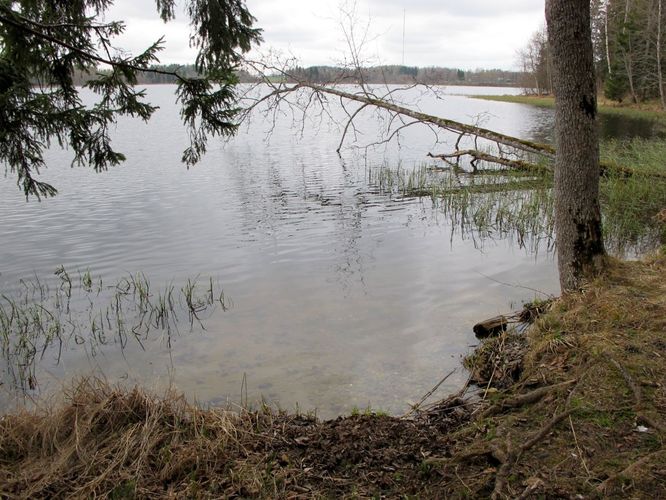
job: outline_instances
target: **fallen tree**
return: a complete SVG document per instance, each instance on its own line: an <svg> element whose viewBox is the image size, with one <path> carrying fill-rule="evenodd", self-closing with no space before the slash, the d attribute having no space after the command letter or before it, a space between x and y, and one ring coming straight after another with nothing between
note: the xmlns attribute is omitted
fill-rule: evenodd
<svg viewBox="0 0 666 500"><path fill-rule="evenodd" d="M328 97L337 97L346 117L342 125L343 129L337 151L340 152L349 133L355 129L355 121L364 110L371 108L382 110L390 114L382 143L394 139L399 132L414 125L423 125L456 135L453 151L442 153L427 152L427 156L440 159L450 165L460 166L460 159L469 158L473 173L477 172L480 161L510 169L536 172L553 171L555 148L551 145L514 137L476 125L472 125L433 115L408 107L395 98L397 92L420 88L424 92L438 93L438 89L428 85L416 83L412 85L392 88L387 85L369 86L360 78L350 81L343 79L324 85L301 79L284 67L258 62L249 62L249 67L260 76L261 83L256 85L241 97L246 102L241 120L246 119L264 104L264 113L276 112L284 105L292 108L292 114L303 120L316 103L322 108L316 114L323 114L335 121L328 107ZM601 175L615 174L628 177L635 173L631 167L600 161ZM460 148L464 138L469 138L474 144L474 148ZM666 178L666 173L652 172L651 176ZM293 100L287 98L303 91L308 92ZM356 90L342 89L341 85L353 85ZM356 107L350 107L349 103L356 103Z"/></svg>

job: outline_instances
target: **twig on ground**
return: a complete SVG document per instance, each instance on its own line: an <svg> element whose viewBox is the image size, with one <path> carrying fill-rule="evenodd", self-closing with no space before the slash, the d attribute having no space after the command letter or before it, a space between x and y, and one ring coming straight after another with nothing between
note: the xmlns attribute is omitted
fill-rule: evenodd
<svg viewBox="0 0 666 500"><path fill-rule="evenodd" d="M642 398L640 387L635 382L625 367L609 354L605 352L605 357L620 373L631 390L637 416L637 421L641 421L656 430L661 434L666 434L666 426L660 422L653 419L644 413L644 404Z"/></svg>
<svg viewBox="0 0 666 500"><path fill-rule="evenodd" d="M571 430L574 438L574 442L583 466L586 472L589 480L589 478L592 476L586 462L582 451L579 445L573 422L570 415L568 417Z"/></svg>
<svg viewBox="0 0 666 500"><path fill-rule="evenodd" d="M636 385L631 376L627 371L617 360L613 358L610 354L606 353L605 356L608 361L616 368L618 369L629 387L632 393L635 405L638 407L642 407L642 401L640 388Z"/></svg>
<svg viewBox="0 0 666 500"><path fill-rule="evenodd" d="M644 456L632 463L620 472L609 477L597 486L596 490L601 493L605 493L610 485L619 478L624 477L630 477L634 472L637 469L657 456L666 452L663 448L654 452Z"/></svg>
<svg viewBox="0 0 666 500"><path fill-rule="evenodd" d="M411 410L405 415L405 417L410 415L419 409L420 407L447 379L457 371L455 368L446 375L427 393L423 396L419 402L412 406Z"/></svg>

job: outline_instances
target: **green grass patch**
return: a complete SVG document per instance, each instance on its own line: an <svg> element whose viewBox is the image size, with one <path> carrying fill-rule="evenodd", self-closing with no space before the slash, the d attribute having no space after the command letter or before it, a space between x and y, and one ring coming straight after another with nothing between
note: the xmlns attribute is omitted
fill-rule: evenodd
<svg viewBox="0 0 666 500"><path fill-rule="evenodd" d="M665 172L666 143L662 141L637 139L621 141L604 141L601 145L601 158L606 161L628 166L636 172L633 176L611 175L603 178L600 184L600 194L604 219L604 231L609 244L621 254L631 249L640 253L651 250L666 242L666 223L661 215L666 207L666 179L651 174Z"/></svg>
<svg viewBox="0 0 666 500"><path fill-rule="evenodd" d="M424 166L413 169L383 167L369 170L368 183L381 193L396 197L429 197L449 220L453 231L465 238L471 238L481 246L487 238L513 238L519 245L537 253L545 241L549 249L554 238L552 174L540 172L529 173L483 166L476 174L453 167L446 170ZM602 141L600 148L601 159L606 164L622 166L616 170L612 169L600 179L600 197L604 222L604 234L609 251L618 256L647 254L666 242L666 142L654 139L631 139Z"/></svg>
<svg viewBox="0 0 666 500"><path fill-rule="evenodd" d="M609 104L598 104L598 110L601 114L621 116L632 119L644 119L658 121L662 122L666 124L666 113L658 110L641 108L634 106L627 105ZM478 99L500 102L504 102L530 105L543 108L554 108L555 100L552 96L502 95L479 95L471 97Z"/></svg>

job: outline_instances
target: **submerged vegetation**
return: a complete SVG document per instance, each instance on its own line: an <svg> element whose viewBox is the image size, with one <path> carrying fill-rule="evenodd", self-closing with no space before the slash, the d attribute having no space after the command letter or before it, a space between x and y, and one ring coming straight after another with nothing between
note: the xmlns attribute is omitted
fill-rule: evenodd
<svg viewBox="0 0 666 500"><path fill-rule="evenodd" d="M422 166L412 170L384 167L369 171L369 183L381 193L401 197L427 196L431 198L451 222L452 230L481 243L488 238L513 237L520 247L525 247L536 253L544 241L550 250L554 241L552 177L548 172L525 172L492 167L473 173L458 167L440 168ZM627 168L608 171L601 180L600 189L606 244L613 253L620 256L648 253L666 242L666 180L663 160L666 156L666 142L652 140L632 139L607 141L601 144L601 158L609 164L622 165Z"/></svg>
<svg viewBox="0 0 666 500"><path fill-rule="evenodd" d="M38 361L51 355L56 363L72 343L83 347L93 357L105 344L114 343L125 349L129 341L133 341L142 349L151 332L157 332L170 348L173 335L178 333L183 325L193 328L197 324L201 326L200 317L218 307L225 311L231 304L213 280L190 279L178 290L172 283L159 290L153 288L148 278L142 273L127 276L112 284L103 283L102 277L94 277L90 271L71 273L61 266L55 272L56 279L45 283L36 276L31 280L21 280L15 293L0 295L0 344L2 356L6 361L6 375L10 384L24 391L37 388L36 366ZM181 321L184 316L188 322Z"/></svg>
<svg viewBox="0 0 666 500"><path fill-rule="evenodd" d="M556 301L522 336L519 344L509 340L517 334L508 332L483 344L489 377L482 391L465 396L465 391L400 418L362 410L350 416L324 422L305 415L291 415L269 409L201 409L173 392L157 398L140 389L120 390L90 379L77 384L61 405L6 415L0 422L0 497L106 496L111 498L168 497L341 498L407 496L469 498L607 497L662 498L666 493L666 398L663 332L666 328L666 254L641 262L611 262L606 273L581 291Z"/></svg>
<svg viewBox="0 0 666 500"><path fill-rule="evenodd" d="M457 234L464 238L470 238L480 245L488 238L513 238L521 248L525 247L534 252L538 251L543 240L551 248L554 234L552 211L551 179L543 174L532 175L504 170L489 170L474 174L455 169L442 169L422 166L413 170L382 168L369 171L369 181L380 193L403 197L428 196L450 222L452 237Z"/></svg>

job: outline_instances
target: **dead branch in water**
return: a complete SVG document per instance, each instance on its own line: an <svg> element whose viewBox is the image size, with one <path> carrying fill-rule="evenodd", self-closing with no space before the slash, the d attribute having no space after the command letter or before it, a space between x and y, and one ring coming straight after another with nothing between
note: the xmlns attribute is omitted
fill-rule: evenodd
<svg viewBox="0 0 666 500"><path fill-rule="evenodd" d="M446 154L437 154L427 153L428 157L441 159L450 164L455 165L450 159L459 159L465 156L470 156L472 160L471 164L476 172L476 161L484 161L508 167L512 169L533 172L551 172L552 170L546 166L517 159L511 159L493 155L492 154L476 150L469 149L467 150L458 150L452 153Z"/></svg>

